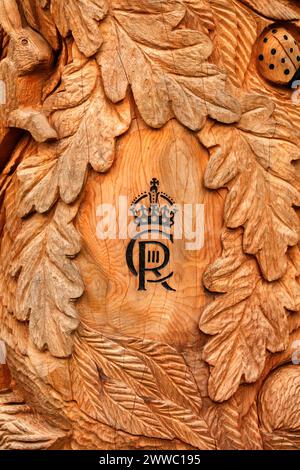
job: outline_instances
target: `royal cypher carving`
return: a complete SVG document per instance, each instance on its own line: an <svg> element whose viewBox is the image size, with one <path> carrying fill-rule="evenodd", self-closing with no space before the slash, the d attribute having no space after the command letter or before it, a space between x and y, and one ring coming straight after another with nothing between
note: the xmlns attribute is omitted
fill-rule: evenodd
<svg viewBox="0 0 300 470"><path fill-rule="evenodd" d="M295 363L295 345L300 336L300 290L299 213L300 110L291 84L300 67L300 8L297 1L233 0L21 0L0 0L1 48L0 162L1 168L0 336L7 346L7 365L0 366L0 449L300 449L299 367ZM99 241L96 236L96 206L125 194L130 200L147 189L153 176L159 178L162 189L178 202L203 202L206 211L204 248L192 255L174 243L172 289L164 289L159 283L138 292L136 279L125 264L126 242Z"/></svg>

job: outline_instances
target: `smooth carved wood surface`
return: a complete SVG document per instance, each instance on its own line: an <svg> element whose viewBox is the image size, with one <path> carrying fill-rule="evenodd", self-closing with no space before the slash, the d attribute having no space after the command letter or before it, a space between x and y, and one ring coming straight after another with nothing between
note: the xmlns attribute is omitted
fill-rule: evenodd
<svg viewBox="0 0 300 470"><path fill-rule="evenodd" d="M300 289L299 153L300 135L299 93L291 84L300 69L300 6L295 0L95 0L0 0L0 93L0 338L6 344L6 364L0 364L0 449L300 449ZM186 249L186 239L170 238L151 245L128 236L103 240L99 237L100 209L103 204L116 206L117 232L120 227L119 197L129 205L143 195L158 196L174 210L174 204L204 207L204 244L193 251Z"/></svg>
<svg viewBox="0 0 300 470"><path fill-rule="evenodd" d="M157 340L170 344L180 349L193 347L196 342L195 353L199 353L199 321L201 309L207 304L209 297L204 291L201 285L205 267L214 260L216 253L220 252L221 215L223 211L223 198L215 200L214 195L205 189L203 183L203 176L207 162L207 152L199 147L197 139L175 121L171 121L161 131L133 128L118 145L115 164L108 174L103 175L93 174L86 188L76 224L83 241L82 249L77 261L87 292L78 302L78 309L83 322L100 331L104 329L114 333L122 331L126 335L138 337L142 334L143 338ZM123 255L126 251L128 240L98 240L97 235L97 224L100 219L96 215L98 206L111 203L118 208L118 199L121 194L132 201L141 188L147 188L153 174L163 183L164 191L175 199L177 204L204 204L208 209L206 213L206 232L204 236L208 241L205 250L189 251L185 249L186 240L177 240L174 244L168 270L175 273L170 283L177 292L168 291L157 284L140 295L137 295L137 279L133 276L128 276L128 268ZM116 214L119 221L119 210ZM213 234L210 227L214 227Z"/></svg>

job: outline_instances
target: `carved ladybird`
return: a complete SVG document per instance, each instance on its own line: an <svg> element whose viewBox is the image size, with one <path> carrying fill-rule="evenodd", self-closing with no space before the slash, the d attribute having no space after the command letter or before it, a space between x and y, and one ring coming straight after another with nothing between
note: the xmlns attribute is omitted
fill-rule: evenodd
<svg viewBox="0 0 300 470"><path fill-rule="evenodd" d="M290 83L300 68L300 51L297 42L291 33L283 28L279 27L272 29L263 35L260 40L258 46L258 68L263 77L272 82L277 84L286 85Z"/></svg>

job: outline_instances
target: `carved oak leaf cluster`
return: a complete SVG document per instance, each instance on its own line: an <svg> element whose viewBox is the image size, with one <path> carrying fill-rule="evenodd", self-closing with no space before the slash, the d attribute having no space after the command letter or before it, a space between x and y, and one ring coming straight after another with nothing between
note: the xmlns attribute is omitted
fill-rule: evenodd
<svg viewBox="0 0 300 470"><path fill-rule="evenodd" d="M187 2L175 1L159 3L146 0L142 2L112 1L108 12L107 3L99 0L84 2L38 2L24 2L23 11L33 28L40 21L46 26L51 14L63 38L72 33L75 41L72 46L68 38L63 46L62 56L67 58L66 66L61 60L58 66L61 77L56 74L45 92L43 107L59 137L58 142L37 145L37 151L26 156L17 171L20 184L18 213L22 218L33 212L47 214L60 198L65 204L72 204L80 194L86 180L89 164L98 172L107 171L115 159L115 139L127 131L132 121L127 89L130 85L138 108L145 121L153 127L160 127L174 116L191 129L198 130L204 125L207 115L226 123L238 120L240 116L240 106L237 100L225 92L226 75L212 64L204 62L212 53L212 44L207 34L180 26L181 22L190 21L189 15L199 15L199 10L193 1ZM40 217L36 215L30 224L24 224L21 235L15 240L15 253L23 256L12 272L18 275L18 298L22 307L16 315L22 321L30 319L30 331L35 344L41 348L48 347L54 355L63 356L71 353L72 334L78 322L72 301L80 296L82 286L73 272L71 279L76 278L75 287L71 289L68 269L72 262L62 262L54 278L59 279L65 294L64 302L50 285L44 284L45 274L55 273L53 258L49 263L48 234L52 229L53 221L49 215L49 227L36 232L28 254L22 242L23 237L29 240L28 227L38 230ZM66 225L61 218L62 230L74 256L79 246L70 230L68 218ZM52 327L48 336L45 330L45 318L38 319L38 308L46 299L46 317L50 314ZM55 347L51 335L56 328L60 339ZM61 259L67 260L70 254L62 249ZM35 260L38 252L42 256L37 267ZM207 28L210 20L210 10L207 14ZM35 288L40 281L40 289Z"/></svg>
<svg viewBox="0 0 300 470"><path fill-rule="evenodd" d="M287 253L288 247L296 245L300 236L300 223L292 206L300 205L300 187L293 161L300 158L300 134L272 120L274 108L268 99L251 95L244 96L235 89L233 98L226 85L227 73L233 84L242 87L259 30L270 23L269 19L292 20L299 18L299 13L283 2L259 0L171 0L164 2L149 0L25 0L17 3L29 25L42 34L56 51L62 46L58 68L44 90L44 109L59 137L59 141L31 146L18 169L20 186L18 215L24 217L19 234L12 242L10 273L16 285L16 301L6 304L18 320L29 323L30 338L40 351L48 349L54 357L69 357L73 351L74 333L80 322L73 302L82 295L83 289L80 273L72 259L80 252L80 239L73 225L79 206L78 198L87 177L89 165L96 171L103 172L110 168L114 160L116 138L127 131L131 123L130 92L143 119L150 127L159 128L173 118L194 131L202 130L198 137L212 153L205 177L206 186L212 189L228 188L225 213L226 230L223 237L224 253L206 272L204 282L208 290L224 294L205 307L199 327L210 337L202 355L210 366L209 395L215 401L228 401L219 405L213 404L204 415L196 383L182 356L170 346L146 340L102 334L83 325L75 336L75 350L70 362L73 398L87 417L133 435L170 440L176 439L200 449L263 447L258 427L256 401L249 407L241 424L241 412L235 392L241 383L253 383L262 375L268 353L282 351L288 347L290 326L289 317L300 308L300 289L296 279L297 273ZM263 390L260 399L265 444L271 448L278 448L282 430L290 432L290 447L299 442L298 429L289 429L299 403L294 399L290 415L284 401L291 398L289 394L271 404L276 413L264 412L268 406ZM47 427L40 443L36 441L35 428L40 425L26 419L6 421L10 437L22 440L25 431L37 446L49 447L62 437ZM298 377L288 376L289 393L298 387ZM277 387L275 379L270 388L276 398ZM279 407L284 423L277 420L276 411ZM24 362L22 356L17 367L20 372ZM211 31L214 44L221 52L213 51ZM217 444L210 436L209 429L216 436ZM226 72L212 63L223 64ZM258 27L257 14L262 18Z"/></svg>
<svg viewBox="0 0 300 470"><path fill-rule="evenodd" d="M71 32L80 51L88 57L93 56L99 49L102 43L102 40L98 25L100 20L102 20L107 14L109 3L107 0L71 0L67 1L55 0L51 0L51 13L62 36L65 37Z"/></svg>
<svg viewBox="0 0 300 470"><path fill-rule="evenodd" d="M78 326L78 319L73 301L82 295L83 287L79 273L70 258L76 256L80 250L80 241L72 222L78 210L78 205L68 207L65 203L70 204L77 198L84 184L89 163L98 171L106 171L113 162L115 151L115 136L121 134L127 130L130 123L130 109L127 101L117 105L108 104L99 79L99 71L95 61L86 60L74 45L73 50L74 61L64 68L61 86L45 101L44 106L52 111L52 120L55 124L60 137L60 142L44 144L37 147L37 152L27 156L18 168L18 176L20 183L18 214L23 217L35 211L46 216L35 215L24 223L20 234L14 242L13 267L11 273L18 278L16 317L22 321L28 320L31 337L36 345L41 349L47 348L55 356L62 357L70 355L72 351L72 334ZM48 213L60 196L61 200L53 211L53 215Z"/></svg>
<svg viewBox="0 0 300 470"><path fill-rule="evenodd" d="M71 363L71 373L74 397L83 412L96 420L132 434L171 440L176 438L197 448L206 449L215 449L215 443L211 437L206 423L201 415L201 401L197 387L193 377L180 354L170 346L152 341L143 339L105 335L82 324L75 340L75 348Z"/></svg>
<svg viewBox="0 0 300 470"><path fill-rule="evenodd" d="M215 30L215 26L213 14L210 3L210 0L185 0L185 4L186 10L184 18L182 24L189 29L196 30L203 32L207 35Z"/></svg>
<svg viewBox="0 0 300 470"><path fill-rule="evenodd" d="M210 189L228 188L224 218L227 227L239 230L223 233L224 250L222 257L208 269L204 277L204 284L209 290L224 294L205 308L200 323L201 330L211 336L205 348L203 357L210 365L209 394L212 399L221 402L230 399L241 383L254 383L261 377L269 352L285 351L289 344L291 311L299 312L299 287L296 279L299 273L289 257L289 247L299 243L300 231L299 219L294 208L300 204L300 186L298 169L293 163L300 158L299 144L300 138L299 131L274 113L275 105L265 97L239 94L243 114L239 122L229 127L210 121L199 134L200 140L209 150L211 156L205 176L205 185ZM240 87L243 83L253 52L253 46L260 31L254 14L230 0L210 0L216 19L216 42L222 50L220 61L224 66L232 83ZM289 20L299 18L299 12L279 2L267 2L241 1L266 18ZM264 27L271 23L266 19L262 19ZM239 28L243 33L243 37L238 37ZM254 258L246 255L255 255L259 268ZM280 441L278 436L274 449ZM238 439L233 445L239 447Z"/></svg>
<svg viewBox="0 0 300 470"><path fill-rule="evenodd" d="M209 267L204 277L204 284L211 292L225 293L205 308L200 321L200 330L212 336L205 347L203 357L210 365L209 394L214 401L225 401L235 393L241 383L253 383L259 379L263 371L268 351L274 353L288 348L289 334L288 311L300 311L300 289L296 280L298 273L287 253L288 247L298 244L300 233L299 219L293 207L300 204L300 185L297 170L292 162L300 158L299 144L300 138L297 130L288 128L272 118L274 106L270 100L261 96L245 95L241 98L242 118L235 126L230 128L211 122L199 133L200 141L209 149L211 156L205 175L205 186L214 189L226 187L228 191L224 216L226 227L236 230L223 232L223 256Z"/></svg>
<svg viewBox="0 0 300 470"><path fill-rule="evenodd" d="M52 144L42 144L38 146L36 154L27 157L18 168L18 176L21 183L19 195L19 214L22 218L33 210L42 213L48 211L55 203L60 195L64 202L71 203L76 199L83 187L89 164L97 171L107 171L113 163L115 152L115 137L126 131L130 123L130 109L127 101L117 105L109 104L104 94L98 75L98 68L94 61L85 61L82 65L82 59L79 55L70 65L66 66L62 78L62 86L45 100L44 108L52 111L52 121L56 127L60 138L59 142ZM76 84L80 78L80 87Z"/></svg>
<svg viewBox="0 0 300 470"><path fill-rule="evenodd" d="M106 172L113 163L115 155L115 138L127 131L131 122L130 106L127 99L117 104L110 103L105 96L99 75L99 70L95 60L87 60L78 52L75 45L73 49L74 58L73 62L65 67L62 77L62 84L55 93L45 100L44 108L52 111L51 120L59 134L61 144L65 146L65 150L61 151L56 169L57 181L60 191L60 195L64 202L71 203L75 200L82 189L84 184L89 164L98 172Z"/></svg>
<svg viewBox="0 0 300 470"><path fill-rule="evenodd" d="M158 2L145 1L140 4L134 1L124 2L116 0L112 2L112 15L102 22L100 26L104 42L98 55L105 91L109 99L115 103L125 98L129 84L130 85L138 108L144 121L153 128L160 128L173 117L194 131L202 128L208 115L217 120L228 123L234 122L240 118L240 108L237 100L228 94L225 89L226 75L213 64L205 62L212 53L212 44L208 36L198 31L178 28L187 13L185 2Z"/></svg>
<svg viewBox="0 0 300 470"><path fill-rule="evenodd" d="M52 214L46 216L36 215L23 223L23 227L14 244L11 256L11 275L18 278L16 293L15 317L21 321L29 321L30 336L37 347L42 350L49 349L53 356L62 357L71 355L73 340L72 333L77 329L79 322L76 310L73 301L82 295L83 289L80 273L71 258L75 257L80 250L80 240L72 222L78 211L78 204L72 206L59 202Z"/></svg>
<svg viewBox="0 0 300 470"><path fill-rule="evenodd" d="M285 274L287 267L287 247L296 245L300 238L300 223L293 206L300 206L300 185L296 170L292 162L300 159L300 133L294 129L289 129L270 118L274 110L272 102L260 95L245 95L242 100L243 116L235 127L226 127L211 123L199 134L200 140L212 152L205 176L205 183L208 188L215 189L227 187L229 191L226 201L224 218L227 227L232 228L244 227L243 246L245 253L255 255L266 279L270 281L278 279Z"/></svg>
<svg viewBox="0 0 300 470"><path fill-rule="evenodd" d="M237 390L241 382L252 383L258 380L263 371L268 351L275 353L286 349L289 341L289 331L287 310L297 312L300 308L300 288L295 278L295 271L291 262L287 273L280 281L269 283L262 278L255 259L244 254L241 242L241 230L226 231L223 236L223 244L224 248L222 257L209 267L204 276L204 284L210 291L225 293L205 308L200 321L200 327L203 332L212 336L205 347L203 357L211 366L211 373L209 381L209 395L216 401L223 401L229 399Z"/></svg>

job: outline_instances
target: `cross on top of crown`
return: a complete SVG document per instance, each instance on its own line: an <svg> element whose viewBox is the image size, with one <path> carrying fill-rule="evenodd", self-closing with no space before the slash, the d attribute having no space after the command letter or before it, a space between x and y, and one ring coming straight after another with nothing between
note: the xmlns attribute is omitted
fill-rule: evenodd
<svg viewBox="0 0 300 470"><path fill-rule="evenodd" d="M158 189L159 184L159 180L157 178L153 178L150 183L151 185L151 186L150 190L153 191L157 191Z"/></svg>
<svg viewBox="0 0 300 470"><path fill-rule="evenodd" d="M156 204L158 203L159 193L158 191L159 181L157 178L153 178L150 183L150 191L149 195L150 199L150 204Z"/></svg>

